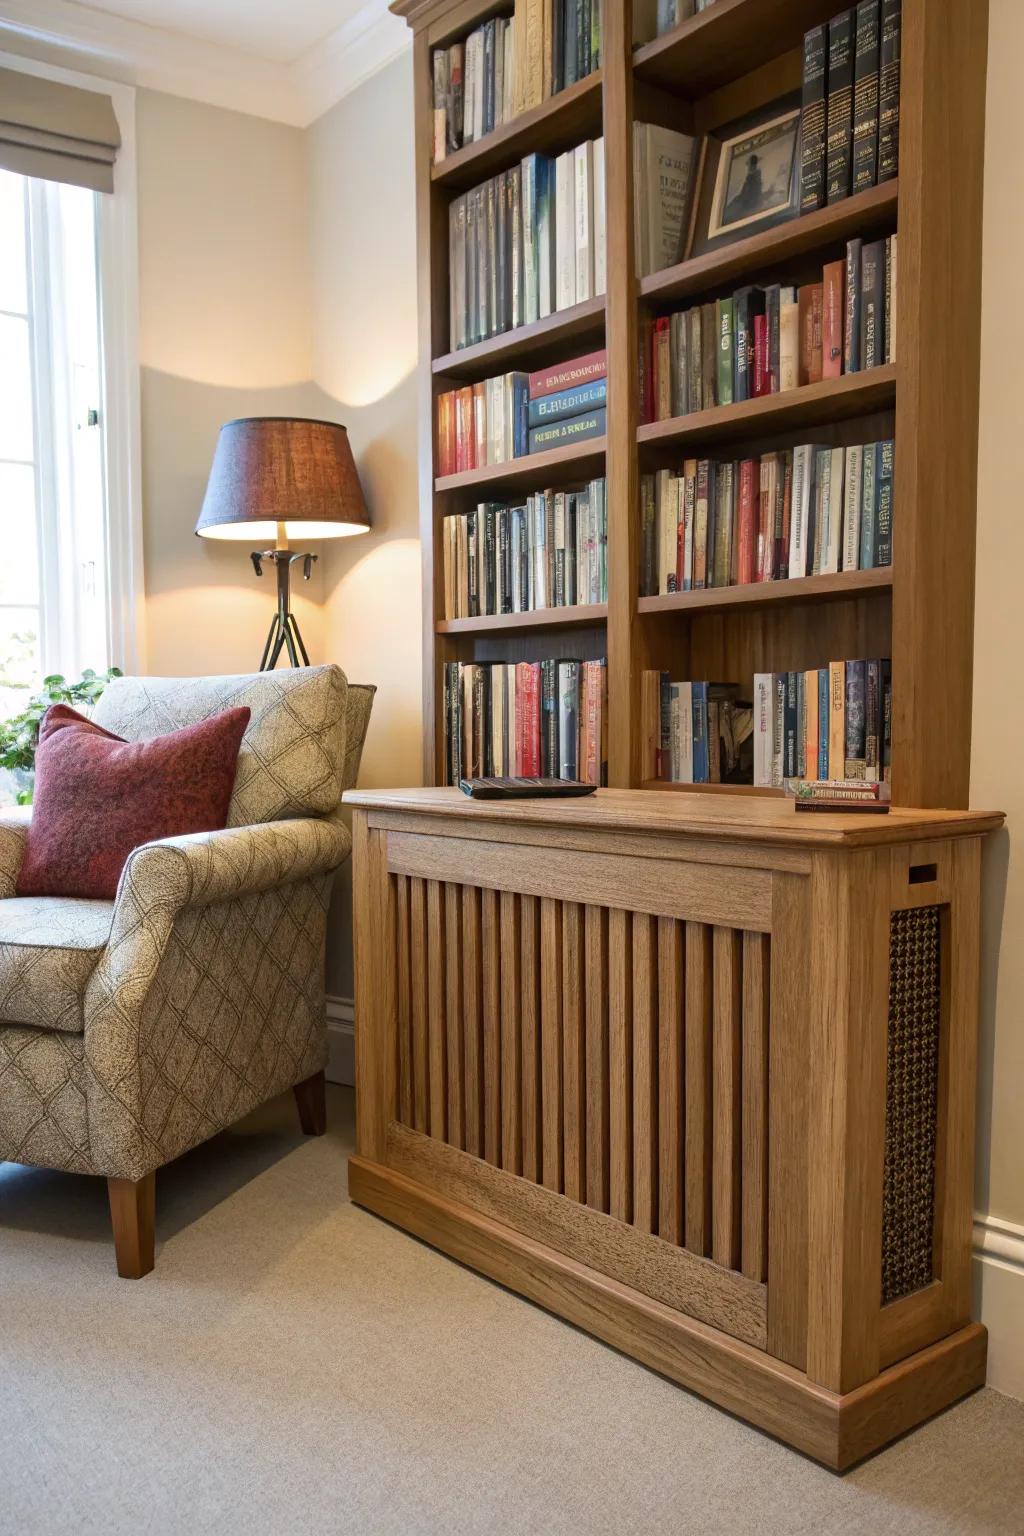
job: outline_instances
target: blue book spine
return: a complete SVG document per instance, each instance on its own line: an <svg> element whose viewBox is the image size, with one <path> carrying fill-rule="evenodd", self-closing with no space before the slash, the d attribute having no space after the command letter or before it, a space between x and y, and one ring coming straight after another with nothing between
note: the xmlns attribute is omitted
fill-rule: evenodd
<svg viewBox="0 0 1024 1536"><path fill-rule="evenodd" d="M860 561L860 569L872 569L876 562L876 513L881 443L864 445Z"/></svg>
<svg viewBox="0 0 1024 1536"><path fill-rule="evenodd" d="M539 154L536 158L536 227L538 289L538 318L544 318L555 310L555 212L554 207L555 161Z"/></svg>
<svg viewBox="0 0 1024 1536"><path fill-rule="evenodd" d="M798 777L807 778L806 747L806 714L805 673L801 671L796 674L797 704L796 768Z"/></svg>
<svg viewBox="0 0 1024 1536"><path fill-rule="evenodd" d="M818 672L818 752L817 777L826 781L829 777L829 724L830 718L829 673L827 668L820 668Z"/></svg>
<svg viewBox="0 0 1024 1536"><path fill-rule="evenodd" d="M544 423L564 419L605 406L607 397L607 379L596 379L587 383L529 401L529 426L534 427Z"/></svg>
<svg viewBox="0 0 1024 1536"><path fill-rule="evenodd" d="M528 376L524 373L512 373L513 414L513 453L515 457L527 455L529 449L529 437L527 417L528 409Z"/></svg>
<svg viewBox="0 0 1024 1536"><path fill-rule="evenodd" d="M668 672L662 671L659 676L659 708L660 716L658 777L665 779L671 778L671 701L670 680Z"/></svg>
<svg viewBox="0 0 1024 1536"><path fill-rule="evenodd" d="M707 682L693 682L692 688L693 750L693 783L707 783L709 779L709 765L707 731Z"/></svg>
<svg viewBox="0 0 1024 1536"><path fill-rule="evenodd" d="M529 453L562 446L568 443L603 436L606 430L606 409L603 408L574 417L529 429Z"/></svg>

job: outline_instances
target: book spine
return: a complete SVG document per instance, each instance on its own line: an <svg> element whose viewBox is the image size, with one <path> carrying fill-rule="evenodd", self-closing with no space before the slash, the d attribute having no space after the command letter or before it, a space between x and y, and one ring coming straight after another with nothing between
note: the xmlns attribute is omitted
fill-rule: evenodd
<svg viewBox="0 0 1024 1536"><path fill-rule="evenodd" d="M828 203L832 204L847 197L850 192L852 168L852 116L854 49L854 10L839 12L828 24L829 37L826 182Z"/></svg>
<svg viewBox="0 0 1024 1536"><path fill-rule="evenodd" d="M880 703L880 666L878 660L868 660L865 664L865 764L864 775L866 780L877 783L881 773L881 741L880 730L882 723Z"/></svg>
<svg viewBox="0 0 1024 1536"><path fill-rule="evenodd" d="M842 260L827 264L823 271L822 378L839 378L843 371L844 326L845 322L845 264Z"/></svg>
<svg viewBox="0 0 1024 1536"><path fill-rule="evenodd" d="M716 309L718 344L717 355L717 404L722 405L733 404L734 301L731 297L717 300Z"/></svg>
<svg viewBox="0 0 1024 1536"><path fill-rule="evenodd" d="M583 141L574 151L575 273L575 303L588 301L594 293L593 164L591 141Z"/></svg>
<svg viewBox="0 0 1024 1536"><path fill-rule="evenodd" d="M825 171L826 167L826 26L820 25L810 29L804 36L803 55L801 133L801 212L810 212L822 206L826 199Z"/></svg>
<svg viewBox="0 0 1024 1536"><path fill-rule="evenodd" d="M555 311L556 285L556 162L548 157L536 155L537 197L537 220L536 225L538 292L538 318L545 318Z"/></svg>
<svg viewBox="0 0 1024 1536"><path fill-rule="evenodd" d="M748 459L741 462L739 476L738 521L738 552L737 579L740 584L753 583L757 578L758 522L757 513L758 499L755 492L755 480L759 467L756 460Z"/></svg>
<svg viewBox="0 0 1024 1536"><path fill-rule="evenodd" d="M804 707L802 742L803 757L801 767L801 777L808 779L816 779L818 771L819 714L819 690L817 669L802 673L802 684Z"/></svg>
<svg viewBox="0 0 1024 1536"><path fill-rule="evenodd" d="M799 303L794 299L789 300L784 298L780 304L780 337L779 388L781 392L797 388L799 383L800 335Z"/></svg>
<svg viewBox="0 0 1024 1536"><path fill-rule="evenodd" d="M509 196L508 219L510 254L510 308L509 323L514 329L524 324L524 257L522 199L522 166L514 166L508 173L508 192Z"/></svg>
<svg viewBox="0 0 1024 1536"><path fill-rule="evenodd" d="M703 409L709 409L717 404L717 349L718 345L716 304L708 302L702 306L700 327L701 337L701 395Z"/></svg>
<svg viewBox="0 0 1024 1536"><path fill-rule="evenodd" d="M824 299L823 284L817 283L802 286L798 291L799 319L800 326L798 380L800 385L814 384L821 381L823 361L822 342Z"/></svg>
<svg viewBox="0 0 1024 1536"><path fill-rule="evenodd" d="M559 777L558 687L558 662L552 659L545 659L540 663L541 671L541 750L542 774L551 777Z"/></svg>
<svg viewBox="0 0 1024 1536"><path fill-rule="evenodd" d="M496 335L499 329L498 308L499 281L502 275L502 254L498 249L497 226L498 192L498 178L491 178L485 185L485 210L484 245L481 257L481 270L485 275L486 304L483 335L487 336Z"/></svg>
<svg viewBox="0 0 1024 1536"><path fill-rule="evenodd" d="M844 501L842 570L847 571L859 569L864 450L863 445L852 445L846 449Z"/></svg>
<svg viewBox="0 0 1024 1536"><path fill-rule="evenodd" d="M864 779L865 772L865 662L860 660L846 662L845 712L844 777L848 779Z"/></svg>
<svg viewBox="0 0 1024 1536"><path fill-rule="evenodd" d="M797 673L788 671L785 676L785 695L783 737L783 778L798 777L798 743L799 725Z"/></svg>
<svg viewBox="0 0 1024 1536"><path fill-rule="evenodd" d="M693 682L691 686L692 714L692 774L690 782L701 784L709 782L708 727L708 698L706 682Z"/></svg>
<svg viewBox="0 0 1024 1536"><path fill-rule="evenodd" d="M828 670L829 680L829 720L828 777L845 777L845 754L846 662L830 662Z"/></svg>
<svg viewBox="0 0 1024 1536"><path fill-rule="evenodd" d="M578 778L580 709L580 663L575 660L566 660L558 662L558 776L565 779L574 779Z"/></svg>
<svg viewBox="0 0 1024 1536"><path fill-rule="evenodd" d="M877 496L881 443L865 444L863 452L863 469L861 511L860 569L872 569L876 564L877 512Z"/></svg>
<svg viewBox="0 0 1024 1536"><path fill-rule="evenodd" d="M607 263L606 194L604 140L603 136L593 142L594 266L594 296L605 294L607 283ZM597 7L595 14L600 13Z"/></svg>
<svg viewBox="0 0 1024 1536"><path fill-rule="evenodd" d="M880 680L882 692L882 782L891 782L892 705L891 661L883 658L880 662Z"/></svg>
<svg viewBox="0 0 1024 1536"><path fill-rule="evenodd" d="M701 311L697 306L686 312L687 354L687 397L688 407L691 412L700 410L704 408L702 384L702 342L701 338L702 322Z"/></svg>
<svg viewBox="0 0 1024 1536"><path fill-rule="evenodd" d="M885 241L877 241L863 246L861 256L860 366L864 370L881 365L885 356Z"/></svg>
<svg viewBox="0 0 1024 1536"><path fill-rule="evenodd" d="M773 678L772 771L771 778L772 786L778 788L782 787L784 776L785 748L785 712L787 675L783 673L774 673Z"/></svg>
<svg viewBox="0 0 1024 1536"><path fill-rule="evenodd" d="M753 680L753 725L754 743L753 784L758 787L770 787L772 780L772 728L773 706L773 681L771 673L757 673Z"/></svg>
<svg viewBox="0 0 1024 1536"><path fill-rule="evenodd" d="M766 291L767 343L767 355L768 387L765 393L778 393L780 389L781 359L781 288L779 284L773 284Z"/></svg>
<svg viewBox="0 0 1024 1536"><path fill-rule="evenodd" d="M861 370L862 257L863 242L859 237L848 242L846 260L846 292L844 338L844 373L853 373Z"/></svg>
<svg viewBox="0 0 1024 1536"><path fill-rule="evenodd" d="M879 445L878 464L878 475L876 491L875 541L874 562L878 568L892 565L892 520L893 498L894 440L886 440Z"/></svg>
<svg viewBox="0 0 1024 1536"><path fill-rule="evenodd" d="M696 478L693 547L693 587L696 591L707 587L708 529L710 488L710 462L702 459L698 464Z"/></svg>
<svg viewBox="0 0 1024 1536"><path fill-rule="evenodd" d="M660 317L655 321L652 336L652 408L654 420L668 419L673 414L671 349L673 317Z"/></svg>
<svg viewBox="0 0 1024 1536"><path fill-rule="evenodd" d="M530 400L534 401L545 395L560 394L567 390L579 387L597 380L605 379L607 374L607 349L602 349L561 364L528 374Z"/></svg>
<svg viewBox="0 0 1024 1536"><path fill-rule="evenodd" d="M656 345L660 347L656 360L656 386L660 417L661 403L665 394L665 372L668 380L668 415L677 417L687 414L690 407L689 387L690 379L688 361L688 321L686 312L677 312L668 317L667 331L656 324Z"/></svg>
<svg viewBox="0 0 1024 1536"><path fill-rule="evenodd" d="M879 65L880 11L879 0L860 0L856 10L856 31L854 77L852 190L856 193L875 185L877 177L878 126L879 122Z"/></svg>
<svg viewBox="0 0 1024 1536"><path fill-rule="evenodd" d="M607 397L607 381L603 378L556 393L535 398L530 397L528 404L528 426L534 427L546 422L552 422L579 415L605 406Z"/></svg>
<svg viewBox="0 0 1024 1536"><path fill-rule="evenodd" d="M531 428L529 432L528 452L533 453L574 441L581 441L604 435L606 430L606 409L602 408L561 421Z"/></svg>
<svg viewBox="0 0 1024 1536"><path fill-rule="evenodd" d="M880 28L879 79L879 132L877 178L880 183L898 176L899 156L901 40L901 0L882 0Z"/></svg>
<svg viewBox="0 0 1024 1536"><path fill-rule="evenodd" d="M754 399L771 393L768 317L765 313L753 316L753 364L751 386L751 394Z"/></svg>
<svg viewBox="0 0 1024 1536"><path fill-rule="evenodd" d="M575 209L574 152L569 151L557 157L555 176L555 241L557 281L556 286L556 309L561 310L573 306L576 300Z"/></svg>

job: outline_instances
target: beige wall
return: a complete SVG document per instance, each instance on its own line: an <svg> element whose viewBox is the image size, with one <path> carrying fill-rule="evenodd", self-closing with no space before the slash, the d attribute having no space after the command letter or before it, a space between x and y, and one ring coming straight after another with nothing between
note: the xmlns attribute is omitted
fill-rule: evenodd
<svg viewBox="0 0 1024 1536"><path fill-rule="evenodd" d="M418 527L416 379L417 328L411 53L405 54L325 114L308 132L313 334L313 377L321 395L317 411L347 426L373 522L372 533L325 548L324 656L340 663L351 679L379 685L360 777L364 786L420 782L421 725L420 562ZM352 993L347 873L333 913L328 969L328 990L347 999Z"/></svg>
<svg viewBox="0 0 1024 1536"><path fill-rule="evenodd" d="M307 145L303 131L142 89L137 96L140 334L147 671L166 674L245 670L257 667L275 596L272 572L258 582L247 560L248 546L195 539L193 532L219 427L233 417L255 414L312 414ZM295 608L313 659L321 659L324 614L320 603L300 594ZM315 600L324 594L319 573L307 590Z"/></svg>
<svg viewBox="0 0 1024 1536"><path fill-rule="evenodd" d="M994 1219L986 1232L976 1233L991 1254L977 1266L982 1316L990 1328L990 1381L1024 1398L1024 854L1020 851L1024 825L1024 717L1020 705L1020 667L1024 643L1024 612L1020 593L1024 556L1024 532L1019 447L1024 398L1024 318L1008 297L1015 289L1024 237L1024 123L1020 101L1020 76L1024 53L1024 9L1017 0L991 0L986 140L978 522L971 800L974 807L1003 809L1008 815L1008 829L992 841L985 860L984 951L977 1213Z"/></svg>

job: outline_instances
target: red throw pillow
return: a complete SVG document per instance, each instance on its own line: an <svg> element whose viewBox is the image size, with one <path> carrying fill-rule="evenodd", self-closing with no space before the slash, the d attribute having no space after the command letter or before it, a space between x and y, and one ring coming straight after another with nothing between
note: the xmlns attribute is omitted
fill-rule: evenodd
<svg viewBox="0 0 1024 1536"><path fill-rule="evenodd" d="M40 727L32 817L17 886L18 896L51 895L113 899L126 858L140 844L170 836L221 829L226 823L241 740L251 715L248 707L235 707L167 735L131 743L105 730L67 706L58 704L47 710Z"/></svg>

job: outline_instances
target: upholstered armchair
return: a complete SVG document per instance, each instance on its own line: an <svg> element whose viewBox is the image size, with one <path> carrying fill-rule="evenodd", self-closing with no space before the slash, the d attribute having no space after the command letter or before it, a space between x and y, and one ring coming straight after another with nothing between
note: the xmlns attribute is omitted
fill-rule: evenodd
<svg viewBox="0 0 1024 1536"><path fill-rule="evenodd" d="M150 842L129 855L113 902L61 897L18 897L15 892L28 824L26 811L0 811L0 1159L107 1178L119 1275L138 1278L154 1266L154 1171L285 1089L294 1088L303 1132L323 1133L326 1048L324 961L326 913L334 874L350 852L351 838L338 810L341 793L354 785L375 689L351 686L335 665L280 672L194 679L124 678L111 683L94 711L97 723L128 740L142 740L185 726L234 705L250 706L226 829Z"/></svg>

